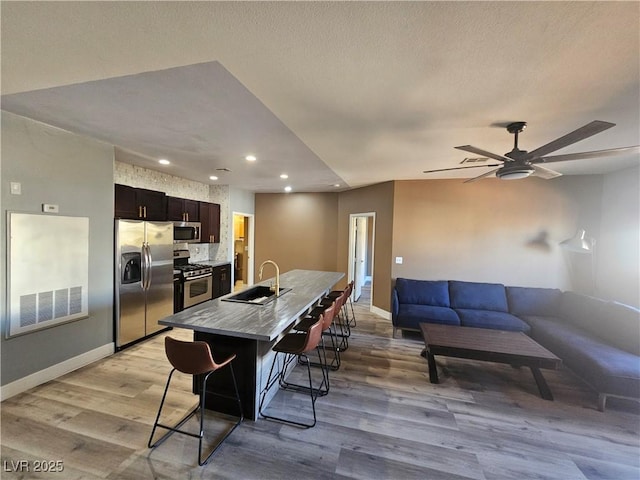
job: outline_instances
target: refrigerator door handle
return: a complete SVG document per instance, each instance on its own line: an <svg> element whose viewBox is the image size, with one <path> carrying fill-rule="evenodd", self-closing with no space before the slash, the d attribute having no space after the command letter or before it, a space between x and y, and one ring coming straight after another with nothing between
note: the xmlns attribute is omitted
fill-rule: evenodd
<svg viewBox="0 0 640 480"><path fill-rule="evenodd" d="M143 291L146 290L147 268L147 260L146 253L145 244L144 241L141 247L141 287Z"/></svg>
<svg viewBox="0 0 640 480"><path fill-rule="evenodd" d="M147 271L146 290L149 290L152 280L152 260L151 251L148 243L146 243L147 265Z"/></svg>
<svg viewBox="0 0 640 480"><path fill-rule="evenodd" d="M148 290L150 283L150 261L151 259L149 253L148 244L144 241L141 250L141 255L143 267L142 268L142 272L143 272L141 285L143 290Z"/></svg>

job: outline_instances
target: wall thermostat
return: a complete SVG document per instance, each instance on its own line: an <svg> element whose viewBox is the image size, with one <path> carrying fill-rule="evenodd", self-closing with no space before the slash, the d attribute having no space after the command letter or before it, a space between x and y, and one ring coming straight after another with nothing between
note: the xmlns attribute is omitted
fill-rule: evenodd
<svg viewBox="0 0 640 480"><path fill-rule="evenodd" d="M58 205L50 204L43 204L42 207L42 211L46 213L59 213L59 207Z"/></svg>

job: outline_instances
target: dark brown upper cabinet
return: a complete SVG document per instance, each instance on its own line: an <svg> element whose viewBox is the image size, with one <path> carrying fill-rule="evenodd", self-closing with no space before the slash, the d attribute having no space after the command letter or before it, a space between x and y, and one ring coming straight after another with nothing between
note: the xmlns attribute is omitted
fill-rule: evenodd
<svg viewBox="0 0 640 480"><path fill-rule="evenodd" d="M219 204L204 202L199 202L199 210L201 226L201 243L220 243L220 206Z"/></svg>
<svg viewBox="0 0 640 480"><path fill-rule="evenodd" d="M135 188L127 185L115 184L115 218L134 219L157 221L166 221L166 194L163 192L139 188Z"/></svg>
<svg viewBox="0 0 640 480"><path fill-rule="evenodd" d="M167 220L189 222L199 222L199 202L194 200L185 199L176 197L167 197Z"/></svg>

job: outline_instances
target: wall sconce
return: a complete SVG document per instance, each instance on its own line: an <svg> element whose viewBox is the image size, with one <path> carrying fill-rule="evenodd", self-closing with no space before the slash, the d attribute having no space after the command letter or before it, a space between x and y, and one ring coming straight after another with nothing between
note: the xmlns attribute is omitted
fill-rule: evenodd
<svg viewBox="0 0 640 480"><path fill-rule="evenodd" d="M595 239L590 237L586 237L586 231L583 229L579 229L573 237L563 241L560 244L561 247L569 251L579 253L593 253L595 248Z"/></svg>
<svg viewBox="0 0 640 480"><path fill-rule="evenodd" d="M578 254L589 254L590 271L585 276L589 276L586 287L586 294L595 294L597 290L596 273L596 263L595 254L596 240L591 237L587 237L584 229L579 229L574 236L561 242L560 245L564 250ZM569 258L569 264L570 274L573 278L576 273L572 271L572 262Z"/></svg>

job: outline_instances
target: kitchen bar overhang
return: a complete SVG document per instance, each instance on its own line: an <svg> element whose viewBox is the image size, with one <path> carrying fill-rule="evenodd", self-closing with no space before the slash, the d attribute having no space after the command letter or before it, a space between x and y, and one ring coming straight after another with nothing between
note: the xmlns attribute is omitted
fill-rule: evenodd
<svg viewBox="0 0 640 480"><path fill-rule="evenodd" d="M210 344L215 359L222 358L234 353L237 355L234 365L245 416L257 420L259 397L266 381L273 354L271 348L280 336L302 317L344 277L344 273L308 270L293 270L280 275L280 286L292 289L285 294L263 305L231 302L224 301L224 297L205 302L189 309L162 319L158 323L167 326L194 330L194 340L203 340ZM233 393L233 387L230 378L221 377L217 382L211 385L211 390L223 393ZM207 408L225 413L233 413L233 404L227 405L216 398L216 403L207 395ZM274 279L270 279L258 284L268 286ZM194 392L197 384L194 380Z"/></svg>

